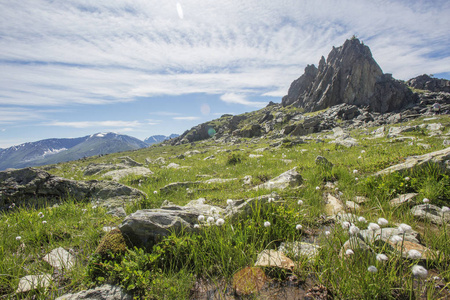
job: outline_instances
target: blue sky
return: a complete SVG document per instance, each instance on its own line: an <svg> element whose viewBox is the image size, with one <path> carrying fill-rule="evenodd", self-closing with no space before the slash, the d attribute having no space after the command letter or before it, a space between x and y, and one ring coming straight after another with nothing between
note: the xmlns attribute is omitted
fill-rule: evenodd
<svg viewBox="0 0 450 300"><path fill-rule="evenodd" d="M263 107L270 101L279 102L293 80L299 77L307 64L317 64L322 54L326 57L333 46L339 46L354 34L371 48L373 56L385 73L392 73L395 78L405 80L424 73L450 79L450 1L359 1L241 0L201 1L197 0L99 0L95 1L81 0L48 1L42 0L0 1L0 148L47 138L78 137L98 132L113 131L143 139L151 135L181 133L195 125L216 118L225 113L238 114Z"/></svg>

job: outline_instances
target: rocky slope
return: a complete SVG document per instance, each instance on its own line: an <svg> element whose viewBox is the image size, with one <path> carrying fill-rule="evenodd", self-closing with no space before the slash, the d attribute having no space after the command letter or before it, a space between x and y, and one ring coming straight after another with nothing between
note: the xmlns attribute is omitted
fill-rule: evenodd
<svg viewBox="0 0 450 300"><path fill-rule="evenodd" d="M450 86L450 81L443 79L437 79L424 75L414 78L405 83L395 79L389 74L384 74L372 56L370 49L357 39L346 40L343 46L332 49L326 61L323 56L317 69L314 65L308 65L303 75L292 82L287 95L283 97L281 104L272 103L260 110L239 115L223 115L218 119L198 125L185 132L179 137L169 141L173 145L190 143L211 138L224 142L233 142L240 138L301 136L337 127L362 128L402 122L423 115L434 115L433 104L437 102L441 107L441 112L446 113L450 108L450 94L446 92ZM415 94L412 89L421 90Z"/></svg>

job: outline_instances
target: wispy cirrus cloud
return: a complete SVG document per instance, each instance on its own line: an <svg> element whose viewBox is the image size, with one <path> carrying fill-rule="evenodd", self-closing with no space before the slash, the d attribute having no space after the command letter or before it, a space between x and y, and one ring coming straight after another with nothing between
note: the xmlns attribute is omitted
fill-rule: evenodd
<svg viewBox="0 0 450 300"><path fill-rule="evenodd" d="M4 73L0 80L0 104L36 105L105 104L117 101L133 101L135 97L192 93L224 94L230 91L247 95L280 96L292 80L298 77L307 63L317 63L321 55L326 55L333 44L337 46L354 34L366 41L383 69L399 78L406 79L420 73L433 73L448 72L450 64L449 41L448 33L450 5L448 1L439 1L432 5L426 2L380 1L282 1L223 1L206 4L202 1L176 2L114 0L89 3L75 0L52 2L41 0L25 0L0 4L2 22L0 46L0 64Z"/></svg>
<svg viewBox="0 0 450 300"><path fill-rule="evenodd" d="M227 103L239 104L247 106L256 107L260 108L265 106L268 103L264 102L254 102L247 100L245 96L233 93L226 93L220 97L221 100Z"/></svg>
<svg viewBox="0 0 450 300"><path fill-rule="evenodd" d="M120 128L134 128L139 127L144 125L148 125L148 123L144 123L137 121L84 121L70 122L55 121L49 122L43 125L50 126L68 127L77 128L102 127L115 128L115 127Z"/></svg>
<svg viewBox="0 0 450 300"><path fill-rule="evenodd" d="M183 121L190 121L199 120L200 118L201 117L191 116L184 116L182 117L173 117L174 120Z"/></svg>

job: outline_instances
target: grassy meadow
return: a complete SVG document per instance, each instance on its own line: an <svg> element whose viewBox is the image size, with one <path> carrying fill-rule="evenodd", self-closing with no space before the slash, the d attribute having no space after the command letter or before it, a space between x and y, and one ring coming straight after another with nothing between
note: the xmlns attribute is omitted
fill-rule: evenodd
<svg viewBox="0 0 450 300"><path fill-rule="evenodd" d="M450 296L450 239L448 227L418 220L411 215L409 204L391 208L389 201L401 194L416 192L413 204L422 204L422 199L428 198L431 205L450 206L450 175L432 164L412 172L375 177L375 172L404 161L406 157L428 153L446 148L443 139L450 139L450 117L443 115L434 120L425 121L421 118L408 123L408 125L439 123L445 126L443 135L430 136L426 128L405 133L406 139L374 138L371 128L349 131L350 136L358 140L359 146L347 148L330 142L332 132L324 132L303 137L305 143L291 145L296 137L279 138L280 145L275 148L273 139L241 139L237 145L224 144L211 140L176 146L158 145L136 151L113 154L54 165L48 172L63 177L78 180L101 179L100 175L84 177L83 170L88 164L118 162L120 156L129 156L155 173L149 177L129 176L119 182L137 188L147 194L147 198L124 205L127 215L140 209L159 208L165 199L180 206L198 198L205 198L207 204L227 207L227 200L247 199L273 193L277 200L263 205L248 217L231 221L226 219L223 225L201 226L198 233L173 233L162 240L151 249L142 249L129 246L122 252L101 254L95 253L101 239L106 233L101 229L106 226L120 226L122 219L106 214L107 208L96 205L94 201L76 202L69 199L54 206L47 206L44 199L40 199L40 208L14 207L0 213L0 299L52 299L69 292L75 292L105 283L119 285L137 299L195 299L198 287L203 281L220 287L216 297L223 300L233 288L233 276L243 268L253 266L259 252L277 248L283 241L314 241L321 246L316 260L309 261L303 257L293 259L296 266L291 271L268 268L264 270L268 281L283 282L294 278L296 288L305 290L318 285L324 286L332 297L338 299L444 299ZM421 243L433 251L435 258L426 260L405 258L385 245L371 244L374 254L355 250L353 255L340 255L341 248L349 238L349 231L326 216L324 196L327 192L338 196L344 202L361 195L367 198L358 211L348 211L365 218L367 222L355 220L354 225L365 230L369 223L384 217L392 228L404 222L420 233ZM303 185L283 190L255 190L251 188L295 167L303 178ZM76 265L69 271L53 270L41 257L59 246L69 250L76 258ZM16 293L19 279L24 276L45 273L55 274L50 288L41 288L29 293ZM238 179L224 183L198 184L164 193L159 190L172 182L203 181L211 178ZM334 164L333 168L324 168L314 162L319 154ZM425 279L413 269L418 264L429 270ZM173 162L187 168L169 169L161 167ZM180 158L175 157L193 149L201 152ZM242 298L261 299L262 295L257 292ZM243 178L248 175L253 176L249 185L243 184ZM376 254L386 254L386 259L377 258ZM161 157L165 160L164 165L156 160ZM249 157L260 153L263 157ZM213 159L204 159L213 155Z"/></svg>

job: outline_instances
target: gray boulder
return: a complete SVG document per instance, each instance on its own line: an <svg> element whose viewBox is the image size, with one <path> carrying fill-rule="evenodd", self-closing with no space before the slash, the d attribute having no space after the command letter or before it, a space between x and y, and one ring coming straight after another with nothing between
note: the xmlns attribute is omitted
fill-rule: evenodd
<svg viewBox="0 0 450 300"><path fill-rule="evenodd" d="M36 204L35 200L38 198L46 198L49 202L54 201L58 201L69 197L78 201L88 200L95 201L99 201L100 205L113 207L122 206L127 201L131 201L145 197L145 194L138 190L116 182L91 180L92 181L75 181L52 175L45 171L33 168L20 169L0 172L0 209L12 203L30 205L32 206Z"/></svg>
<svg viewBox="0 0 450 300"><path fill-rule="evenodd" d="M294 169L289 170L274 178L266 182L255 187L254 188L255 190L264 189L284 189L288 187L294 187L299 185L302 184L303 180L302 176L296 171L296 168L292 168Z"/></svg>
<svg viewBox="0 0 450 300"><path fill-rule="evenodd" d="M195 224L202 223L198 221L199 214L205 217L204 225L208 217L218 218L224 214L224 210L222 208L210 205L204 203L204 199L191 200L186 206L179 206L168 203L159 209L151 209L139 210L127 216L119 227L123 234L129 236L134 241L140 242L145 245L150 245L156 241L162 236L166 236L172 232L177 232L182 230L193 231Z"/></svg>
<svg viewBox="0 0 450 300"><path fill-rule="evenodd" d="M431 204L423 204L415 206L411 209L411 211L412 215L420 219L429 221L435 224L439 224L439 225L447 223L450 223L450 212L448 212L444 213L441 208Z"/></svg>
<svg viewBox="0 0 450 300"><path fill-rule="evenodd" d="M104 178L110 178L114 181L118 181L121 179L131 175L138 176L149 176L153 174L153 172L147 168L145 167L137 166L135 167L134 167L118 170L109 171L102 176Z"/></svg>
<svg viewBox="0 0 450 300"><path fill-rule="evenodd" d="M56 300L80 300L84 299L99 300L132 300L133 298L132 296L125 293L120 287L107 284L91 289L82 291L74 294L67 294L60 297L56 298Z"/></svg>

